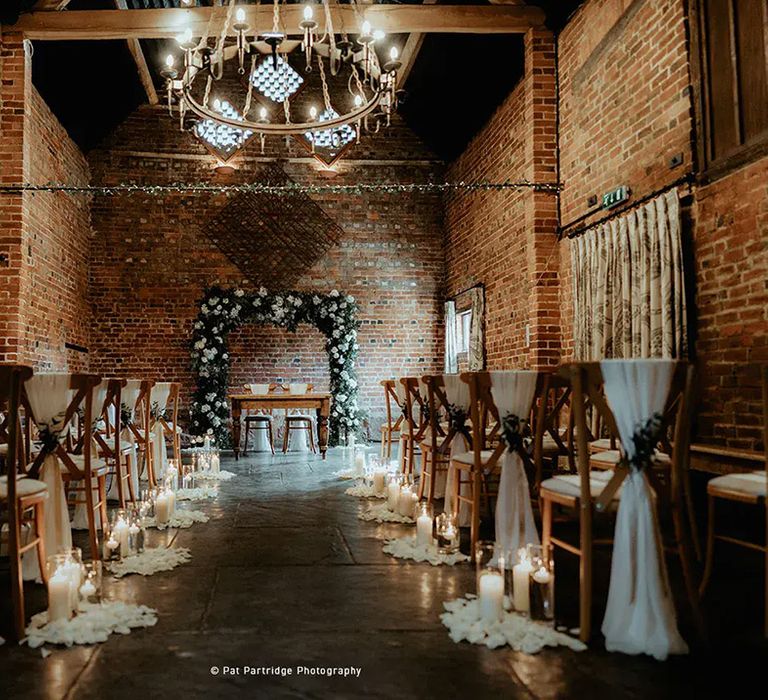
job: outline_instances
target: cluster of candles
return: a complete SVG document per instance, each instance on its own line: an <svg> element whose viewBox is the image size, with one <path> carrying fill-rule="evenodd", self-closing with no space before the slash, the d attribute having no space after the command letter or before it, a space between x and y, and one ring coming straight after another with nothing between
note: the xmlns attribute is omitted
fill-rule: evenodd
<svg viewBox="0 0 768 700"><path fill-rule="evenodd" d="M515 611L535 620L554 623L554 564L551 554L551 548L547 549L540 545L529 544L515 553L516 562L511 568L507 568L509 559L502 555L497 555L495 543L479 542L476 549L477 577L477 592L482 620L490 622L501 620L504 614L504 598L508 580L511 604Z"/></svg>
<svg viewBox="0 0 768 700"><path fill-rule="evenodd" d="M220 471L220 454L218 449L213 446L210 436L206 435L202 447L194 448L193 452L192 471L216 473Z"/></svg>
<svg viewBox="0 0 768 700"><path fill-rule="evenodd" d="M144 551L145 531L143 520L149 513L153 504L153 497L151 493L145 493L139 503L129 504L128 509L118 509L114 512L112 521L103 528L103 559L107 561L118 560Z"/></svg>
<svg viewBox="0 0 768 700"><path fill-rule="evenodd" d="M101 562L97 561L84 563L80 548L73 548L47 558L48 582L48 622L71 619L79 610L81 602L96 603L100 601L101 593Z"/></svg>

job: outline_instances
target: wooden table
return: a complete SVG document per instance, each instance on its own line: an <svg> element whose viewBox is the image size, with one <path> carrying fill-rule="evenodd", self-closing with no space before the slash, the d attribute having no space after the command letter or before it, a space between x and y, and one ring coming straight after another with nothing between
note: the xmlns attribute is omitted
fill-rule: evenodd
<svg viewBox="0 0 768 700"><path fill-rule="evenodd" d="M328 440L328 419L330 412L331 393L323 393L293 394L288 393L274 393L265 395L247 394L234 394L229 397L231 403L233 443L235 459L239 459L241 430L241 415L243 410L256 409L315 409L317 417L318 445L321 455L325 460Z"/></svg>

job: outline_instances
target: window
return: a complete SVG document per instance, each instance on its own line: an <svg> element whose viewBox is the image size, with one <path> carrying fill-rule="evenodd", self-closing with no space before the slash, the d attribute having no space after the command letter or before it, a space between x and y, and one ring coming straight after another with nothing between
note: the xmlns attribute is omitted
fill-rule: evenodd
<svg viewBox="0 0 768 700"><path fill-rule="evenodd" d="M472 315L472 309L457 312L456 317L456 328L457 350L458 355L469 353L470 339L470 334Z"/></svg>
<svg viewBox="0 0 768 700"><path fill-rule="evenodd" d="M702 168L715 176L756 158L768 151L768 111L764 108L768 101L768 69L766 63L766 28L768 24L768 10L765 2L734 0L698 0L692 4L691 26L694 39L692 50L694 68L694 83L697 88L697 126L699 134L699 155Z"/></svg>

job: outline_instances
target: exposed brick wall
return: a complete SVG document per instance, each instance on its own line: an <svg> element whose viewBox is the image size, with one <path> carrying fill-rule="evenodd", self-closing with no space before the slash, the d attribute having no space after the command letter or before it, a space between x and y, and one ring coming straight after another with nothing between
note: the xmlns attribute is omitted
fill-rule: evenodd
<svg viewBox="0 0 768 700"><path fill-rule="evenodd" d="M204 287L211 284L251 286L241 273L204 234L204 224L227 200L223 197L175 195L134 197L97 197L93 204L94 247L90 271L90 295L94 316L92 342L94 368L99 372L182 381L185 397L193 383L188 357L191 328ZM334 287L356 296L360 306L359 363L362 406L372 412L374 427L384 410L378 382L388 376L434 371L442 354L441 301L443 277L441 201L438 195L372 193L364 196L323 194L312 197L345 232L339 245L328 251L294 287L327 293ZM103 146L88 155L95 183L139 182L154 183L217 181L211 169L215 161L194 138L181 132L164 110L144 106L125 121ZM317 331L304 327L292 338L272 327L252 326L233 336L233 384L284 377L327 383L327 359ZM385 135L365 139L340 162L333 183L424 181L435 175L434 159L408 130L396 122ZM300 148L293 151L300 158L284 162L284 169L296 182L321 183L330 181ZM232 181L254 181L262 167L257 143L235 161L239 168ZM281 144L269 143L266 156L286 155ZM270 245L269 240L253 240L254 247ZM300 369L293 364L301 357Z"/></svg>
<svg viewBox="0 0 768 700"><path fill-rule="evenodd" d="M559 316L557 299L556 198L551 194L509 190L452 194L445 199L446 271L447 295L452 296L475 284L483 283L486 290L486 359L489 369L550 365L557 362L559 355ZM554 86L555 56L552 36L546 31L529 31L525 38L526 75L463 153L449 168L448 180L523 181L556 182L556 103Z"/></svg>
<svg viewBox="0 0 768 700"><path fill-rule="evenodd" d="M696 190L694 209L694 244L698 318L696 352L701 365L700 381L702 401L698 417L698 433L707 441L743 448L752 448L761 443L762 415L760 380L758 363L768 363L768 157Z"/></svg>
<svg viewBox="0 0 768 700"><path fill-rule="evenodd" d="M90 210L88 197L59 193L26 193L22 196L4 194L0 200L0 249L9 264L1 263L0 291L3 303L0 313L0 356L3 360L29 363L37 369L69 369L75 371L88 369L87 354L65 349L65 341L87 347L90 311L87 299L87 273L90 239ZM11 35L4 35L0 68L2 79L0 115L0 155L2 159L2 182L7 183L63 181L77 185L89 183L89 172L86 160L31 84L30 65L21 40Z"/></svg>

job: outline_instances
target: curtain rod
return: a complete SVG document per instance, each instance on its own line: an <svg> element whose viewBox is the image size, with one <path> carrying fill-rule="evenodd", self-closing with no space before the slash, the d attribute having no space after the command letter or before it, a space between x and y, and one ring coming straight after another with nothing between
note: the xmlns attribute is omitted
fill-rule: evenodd
<svg viewBox="0 0 768 700"><path fill-rule="evenodd" d="M484 283L480 282L475 284L460 291L450 296L446 297L446 301L454 300L458 297L468 292L479 288L484 290L485 286Z"/></svg>
<svg viewBox="0 0 768 700"><path fill-rule="evenodd" d="M683 184L689 184L695 181L695 174L691 172L664 186L644 196L608 213L600 218L590 223L577 228L567 233L564 232L572 226L581 222L593 215L597 212L590 212L579 217L568 224L559 228L558 233L558 240L562 240L565 237L572 239L601 224L617 216L644 204L662 194Z"/></svg>

